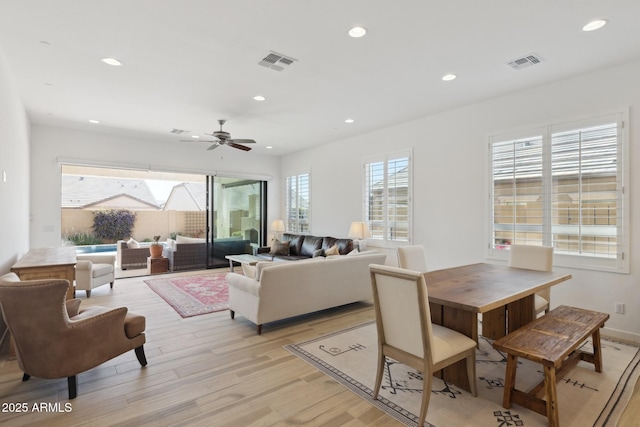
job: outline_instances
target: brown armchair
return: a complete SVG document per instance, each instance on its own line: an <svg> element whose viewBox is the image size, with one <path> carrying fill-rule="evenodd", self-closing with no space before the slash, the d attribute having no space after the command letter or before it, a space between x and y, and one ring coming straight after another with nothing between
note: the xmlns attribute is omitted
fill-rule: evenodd
<svg viewBox="0 0 640 427"><path fill-rule="evenodd" d="M3 317L14 341L16 354L19 366L24 371L23 382L33 376L46 379L68 378L69 399L74 399L77 394L77 374L86 371L134 348L136 355L142 367L147 365L143 347L145 341L145 317L129 313L126 307L112 309L96 306L80 309L80 299L64 300L69 284L68 280L56 279L21 281L13 272L0 277L0 305Z"/></svg>

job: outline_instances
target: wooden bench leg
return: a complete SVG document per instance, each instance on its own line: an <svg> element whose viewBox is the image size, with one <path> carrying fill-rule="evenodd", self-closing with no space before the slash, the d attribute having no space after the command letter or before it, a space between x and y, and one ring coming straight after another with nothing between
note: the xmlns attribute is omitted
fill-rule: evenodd
<svg viewBox="0 0 640 427"><path fill-rule="evenodd" d="M515 388L516 373L517 363L517 356L507 354L507 363L506 368L504 389L503 402L503 407L507 409L511 408L512 400L512 393Z"/></svg>
<svg viewBox="0 0 640 427"><path fill-rule="evenodd" d="M546 408L549 427L555 427L559 426L559 421L558 406L556 388L556 371L554 366L544 366L544 376L546 395Z"/></svg>
<svg viewBox="0 0 640 427"><path fill-rule="evenodd" d="M601 373L603 368L602 363L601 343L600 340L600 331L601 330L597 329L592 335L593 354L594 360L595 372Z"/></svg>

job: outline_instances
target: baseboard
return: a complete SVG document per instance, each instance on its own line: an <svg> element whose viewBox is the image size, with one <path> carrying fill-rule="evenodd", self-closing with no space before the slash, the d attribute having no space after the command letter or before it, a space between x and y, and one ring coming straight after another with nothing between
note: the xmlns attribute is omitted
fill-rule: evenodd
<svg viewBox="0 0 640 427"><path fill-rule="evenodd" d="M612 338L610 339L618 340L636 345L640 345L640 334L631 333L605 327L601 329L601 336L605 338Z"/></svg>

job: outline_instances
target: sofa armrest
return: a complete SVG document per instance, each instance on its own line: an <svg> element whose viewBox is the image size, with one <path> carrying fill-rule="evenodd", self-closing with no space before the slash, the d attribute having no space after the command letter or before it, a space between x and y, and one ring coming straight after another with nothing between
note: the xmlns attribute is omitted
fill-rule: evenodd
<svg viewBox="0 0 640 427"><path fill-rule="evenodd" d="M245 292L255 296L259 296L260 283L254 279L245 276L240 274L234 273L229 273L225 276L230 288L234 288Z"/></svg>

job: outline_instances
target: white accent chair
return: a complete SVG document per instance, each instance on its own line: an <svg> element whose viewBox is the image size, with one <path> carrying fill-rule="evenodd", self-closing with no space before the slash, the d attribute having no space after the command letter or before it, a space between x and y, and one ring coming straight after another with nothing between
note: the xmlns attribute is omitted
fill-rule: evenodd
<svg viewBox="0 0 640 427"><path fill-rule="evenodd" d="M422 399L418 426L424 425L430 398L434 373L456 362L465 359L470 388L473 396L477 396L475 364L476 341L454 330L431 323L430 311L426 284L423 273L399 268L372 264L370 270L378 339L378 360L375 385L373 391L373 399L377 398L384 375L385 362L388 357L422 372L424 377Z"/></svg>
<svg viewBox="0 0 640 427"><path fill-rule="evenodd" d="M423 245L415 245L411 246L402 246L397 248L398 266L401 268L422 272L426 272L428 271L425 251Z"/></svg>
<svg viewBox="0 0 640 427"><path fill-rule="evenodd" d="M115 277L115 269L116 255L93 255L84 254L77 256L76 271L76 283L75 290L85 290L87 298L89 298L92 290L97 287L109 283L111 288L113 288Z"/></svg>
<svg viewBox="0 0 640 427"><path fill-rule="evenodd" d="M508 265L509 267L543 271L552 271L553 261L553 247L524 245L515 245L510 246L509 262ZM535 298L535 316L543 312L548 313L550 308L550 287L536 293Z"/></svg>

